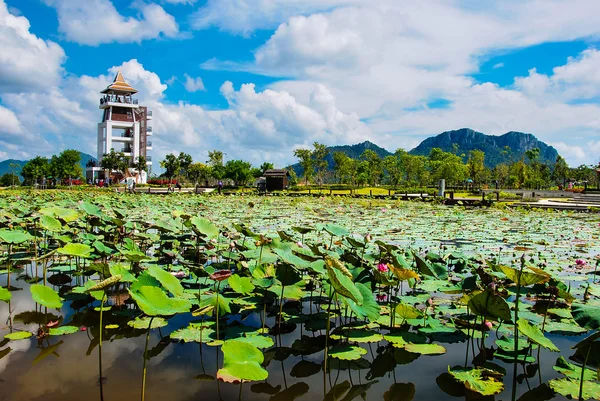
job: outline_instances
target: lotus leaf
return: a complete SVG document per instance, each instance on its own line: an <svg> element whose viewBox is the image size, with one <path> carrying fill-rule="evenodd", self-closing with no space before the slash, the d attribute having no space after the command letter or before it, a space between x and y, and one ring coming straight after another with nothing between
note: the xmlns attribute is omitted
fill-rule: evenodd
<svg viewBox="0 0 600 401"><path fill-rule="evenodd" d="M549 381L549 384L552 389L563 396L573 399L577 399L579 397L580 383L579 381L568 379L570 378L561 378L559 379L553 379ZM582 391L582 400L596 399L600 393L600 383L588 381L584 381Z"/></svg>
<svg viewBox="0 0 600 401"><path fill-rule="evenodd" d="M73 257L78 257L85 258L89 258L93 249L88 245L76 243L67 243L64 247L57 249L57 253Z"/></svg>
<svg viewBox="0 0 600 401"><path fill-rule="evenodd" d="M359 346L352 346L345 344L347 345L342 345L335 347L329 351L329 356L333 358L344 360L357 360L361 358L361 356L366 354L367 350Z"/></svg>
<svg viewBox="0 0 600 401"><path fill-rule="evenodd" d="M43 306L50 308L60 309L62 306L62 302L58 294L52 288L37 284L33 284L30 288L33 300Z"/></svg>
<svg viewBox="0 0 600 401"><path fill-rule="evenodd" d="M0 301L8 302L11 299L12 295L8 289L1 287L0 288Z"/></svg>
<svg viewBox="0 0 600 401"><path fill-rule="evenodd" d="M509 307L505 300L500 296L489 291L485 291L476 295L469 300L468 305L471 311L476 315L483 316L487 319L498 321L497 320L511 321L511 316Z"/></svg>
<svg viewBox="0 0 600 401"><path fill-rule="evenodd" d="M4 337L5 339L13 341L18 340L26 339L31 337L32 333L31 332L23 331L18 331L8 334L7 333Z"/></svg>
<svg viewBox="0 0 600 401"><path fill-rule="evenodd" d="M150 316L162 316L188 312L191 307L190 301L186 299L174 298L169 298L163 290L154 286L141 286L135 290L130 289L128 290L131 296L136 302L138 306L144 313Z"/></svg>
<svg viewBox="0 0 600 401"><path fill-rule="evenodd" d="M184 291L183 287L177 278L172 275L154 264L148 268L147 272L153 277L157 279L161 284L167 290L176 297L180 297L183 295Z"/></svg>
<svg viewBox="0 0 600 401"><path fill-rule="evenodd" d="M552 342L552 341L545 337L541 331L538 327L531 324L526 320L521 318L517 322L518 329L520 333L527 337L530 341L554 352L558 352L560 351Z"/></svg>
<svg viewBox="0 0 600 401"><path fill-rule="evenodd" d="M229 278L228 283L231 288L236 292L242 294L249 294L253 292L255 288L254 284L252 283L252 279L248 277L241 277L235 273Z"/></svg>
<svg viewBox="0 0 600 401"><path fill-rule="evenodd" d="M582 368L570 363L561 356L557 359L556 363L553 367L554 370L566 376L571 379L575 380L579 380L582 372ZM588 380L593 381L597 379L597 373L590 369L586 368L584 375L584 380Z"/></svg>
<svg viewBox="0 0 600 401"><path fill-rule="evenodd" d="M574 319L580 326L590 330L600 329L600 305L599 301L594 303L582 304L573 304L571 311Z"/></svg>
<svg viewBox="0 0 600 401"><path fill-rule="evenodd" d="M224 355L223 366L217 373L217 377L227 382L238 381L256 381L265 380L269 374L261 365L264 360L262 352L256 347L248 343L236 340L226 340L221 349Z"/></svg>
<svg viewBox="0 0 600 401"><path fill-rule="evenodd" d="M466 388L485 396L499 394L504 388L504 384L498 379L500 378L498 373L490 370L481 368L477 369L473 368L467 368L457 367L450 369L450 366L447 371L458 381L464 384Z"/></svg>
<svg viewBox="0 0 600 401"><path fill-rule="evenodd" d="M55 328L50 328L49 333L49 335L53 336L64 335L72 334L79 331L79 328L75 326L70 326L66 325L68 326L63 326Z"/></svg>

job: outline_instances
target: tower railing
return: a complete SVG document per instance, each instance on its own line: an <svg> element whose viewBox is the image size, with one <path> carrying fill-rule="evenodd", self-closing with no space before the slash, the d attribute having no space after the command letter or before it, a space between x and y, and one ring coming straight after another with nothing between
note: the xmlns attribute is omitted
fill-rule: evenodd
<svg viewBox="0 0 600 401"><path fill-rule="evenodd" d="M124 95L123 96L119 95L105 95L104 97L100 98L100 103L101 105L109 103L118 103L131 104L138 105L138 99L135 99L130 96Z"/></svg>

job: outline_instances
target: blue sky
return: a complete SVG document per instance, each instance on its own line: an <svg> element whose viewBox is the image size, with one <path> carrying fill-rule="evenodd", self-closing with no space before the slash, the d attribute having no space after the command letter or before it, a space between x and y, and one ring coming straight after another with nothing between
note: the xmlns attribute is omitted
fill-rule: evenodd
<svg viewBox="0 0 600 401"><path fill-rule="evenodd" d="M600 2L588 0L515 1L481 3L459 0L423 2L383 0L11 0L0 1L0 159L49 155L66 148L76 148L94 155L99 93L120 68L129 82L140 90L139 98L154 111L154 153L159 160L167 153L185 151L204 161L209 150L220 149L233 158L244 158L257 164L270 160L281 166L293 161L293 150L317 141L332 145L372 141L391 150L414 147L425 137L466 126L495 136L510 131L526 131L555 146L571 165L598 163L600 143L600 29L594 17L600 10Z"/></svg>

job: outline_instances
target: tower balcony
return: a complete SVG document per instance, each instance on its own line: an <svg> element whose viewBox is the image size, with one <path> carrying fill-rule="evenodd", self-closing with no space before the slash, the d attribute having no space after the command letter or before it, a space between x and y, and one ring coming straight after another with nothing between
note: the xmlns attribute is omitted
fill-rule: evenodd
<svg viewBox="0 0 600 401"><path fill-rule="evenodd" d="M152 120L153 116L153 114L151 110L148 110L147 113L147 120Z"/></svg>
<svg viewBox="0 0 600 401"><path fill-rule="evenodd" d="M148 126L146 129L146 134L147 136L151 136L153 135L153 131L151 126Z"/></svg>
<svg viewBox="0 0 600 401"><path fill-rule="evenodd" d="M105 109L112 106L117 107L121 107L132 108L136 109L139 108L138 99L135 99L130 96L122 95L114 95L110 94L105 96L100 99L99 109Z"/></svg>
<svg viewBox="0 0 600 401"><path fill-rule="evenodd" d="M152 142L150 141L148 141L146 145L146 150L152 150Z"/></svg>

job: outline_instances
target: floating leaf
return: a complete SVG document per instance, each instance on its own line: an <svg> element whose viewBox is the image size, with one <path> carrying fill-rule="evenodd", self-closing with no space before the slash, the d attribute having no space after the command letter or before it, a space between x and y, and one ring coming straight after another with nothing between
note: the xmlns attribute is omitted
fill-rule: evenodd
<svg viewBox="0 0 600 401"><path fill-rule="evenodd" d="M23 331L19 331L8 334L5 335L4 338L12 341L26 339L31 337L32 333L31 332Z"/></svg>
<svg viewBox="0 0 600 401"><path fill-rule="evenodd" d="M366 354L367 350L359 346L353 346L347 344L341 345L333 348L329 353L330 357L339 359L344 360L357 360L361 358L361 356Z"/></svg>
<svg viewBox="0 0 600 401"><path fill-rule="evenodd" d="M179 280L175 277L158 266L157 265L153 265L148 268L147 272L153 277L157 279L161 284L167 290L176 297L180 297L184 294L184 289Z"/></svg>
<svg viewBox="0 0 600 401"><path fill-rule="evenodd" d="M205 218L201 217L193 216L189 221L191 224L193 230L209 238L215 238L219 236L219 231L217 227L209 220Z"/></svg>
<svg viewBox="0 0 600 401"><path fill-rule="evenodd" d="M504 387L503 383L498 379L502 376L496 372L486 369L481 368L477 369L473 368L467 368L457 367L450 369L449 366L448 371L455 379L464 384L466 388L485 396L498 394L503 391Z"/></svg>
<svg viewBox="0 0 600 401"><path fill-rule="evenodd" d="M138 306L144 313L150 316L173 315L179 313L183 313L188 312L191 307L190 301L186 299L174 298L169 298L165 292L161 289L153 286L141 286L135 291L130 289L129 292L131 296L136 302Z"/></svg>
<svg viewBox="0 0 600 401"><path fill-rule="evenodd" d="M8 289L1 287L0 288L0 301L8 302L11 299L12 295Z"/></svg>
<svg viewBox="0 0 600 401"><path fill-rule="evenodd" d="M396 305L395 310L396 315L404 319L414 319L423 317L423 312L413 306L404 303L400 303Z"/></svg>
<svg viewBox="0 0 600 401"><path fill-rule="evenodd" d="M167 325L167 321L165 319L156 317L152 318L148 317L139 317L127 322L128 326L132 327L136 329L141 329L146 330L150 324L151 319L152 321L150 329L154 329L163 327Z"/></svg>
<svg viewBox="0 0 600 401"><path fill-rule="evenodd" d="M68 243L63 247L57 249L57 253L68 256L86 258L90 257L91 253L93 249L89 246L85 244L75 243Z"/></svg>
<svg viewBox="0 0 600 401"><path fill-rule="evenodd" d="M595 303L593 304L573 304L571 310L574 319L580 326L590 330L595 330L600 328L600 303Z"/></svg>
<svg viewBox="0 0 600 401"><path fill-rule="evenodd" d="M174 331L170 336L171 339L177 340L185 342L190 342L207 343L216 340L216 333L212 327L212 321L211 324L203 323L199 323L191 322L187 327Z"/></svg>
<svg viewBox="0 0 600 401"><path fill-rule="evenodd" d="M566 376L571 379L578 380L581 378L582 368L570 363L561 356L557 360L553 368L556 371ZM588 380L592 381L596 380L597 376L596 372L590 369L586 368L584 375L584 380Z"/></svg>
<svg viewBox="0 0 600 401"><path fill-rule="evenodd" d="M72 334L79 331L79 328L75 326L70 326L66 325L68 326L63 326L55 328L50 328L49 333L49 335L55 336L62 335Z"/></svg>
<svg viewBox="0 0 600 401"><path fill-rule="evenodd" d="M40 223L41 227L45 230L56 232L61 231L63 227L59 220L58 220L52 216L48 215L42 215L40 218Z"/></svg>
<svg viewBox="0 0 600 401"><path fill-rule="evenodd" d="M561 378L559 379L553 379L549 381L549 385L553 390L562 395L571 399L579 399L580 382L566 378ZM597 399L598 394L600 394L600 383L588 381L584 381L582 391L582 400Z"/></svg>
<svg viewBox="0 0 600 401"><path fill-rule="evenodd" d="M550 275L538 273L533 273L525 271L520 272L519 270L506 266L499 266L501 270L509 279L515 283L520 279L520 286L527 286L540 283L545 283L549 281L551 277Z"/></svg>
<svg viewBox="0 0 600 401"><path fill-rule="evenodd" d="M37 284L30 285L30 290L32 295L32 299L37 303L43 306L50 308L60 309L62 306L62 302L58 294L54 290L49 287Z"/></svg>
<svg viewBox="0 0 600 401"><path fill-rule="evenodd" d="M430 343L432 344L416 344L410 343L404 346L405 350L414 353L425 355L440 355L446 353L446 348L438 344Z"/></svg>
<svg viewBox="0 0 600 401"><path fill-rule="evenodd" d="M34 238L28 233L24 231L0 229L0 242L8 244L18 244L26 242Z"/></svg>

